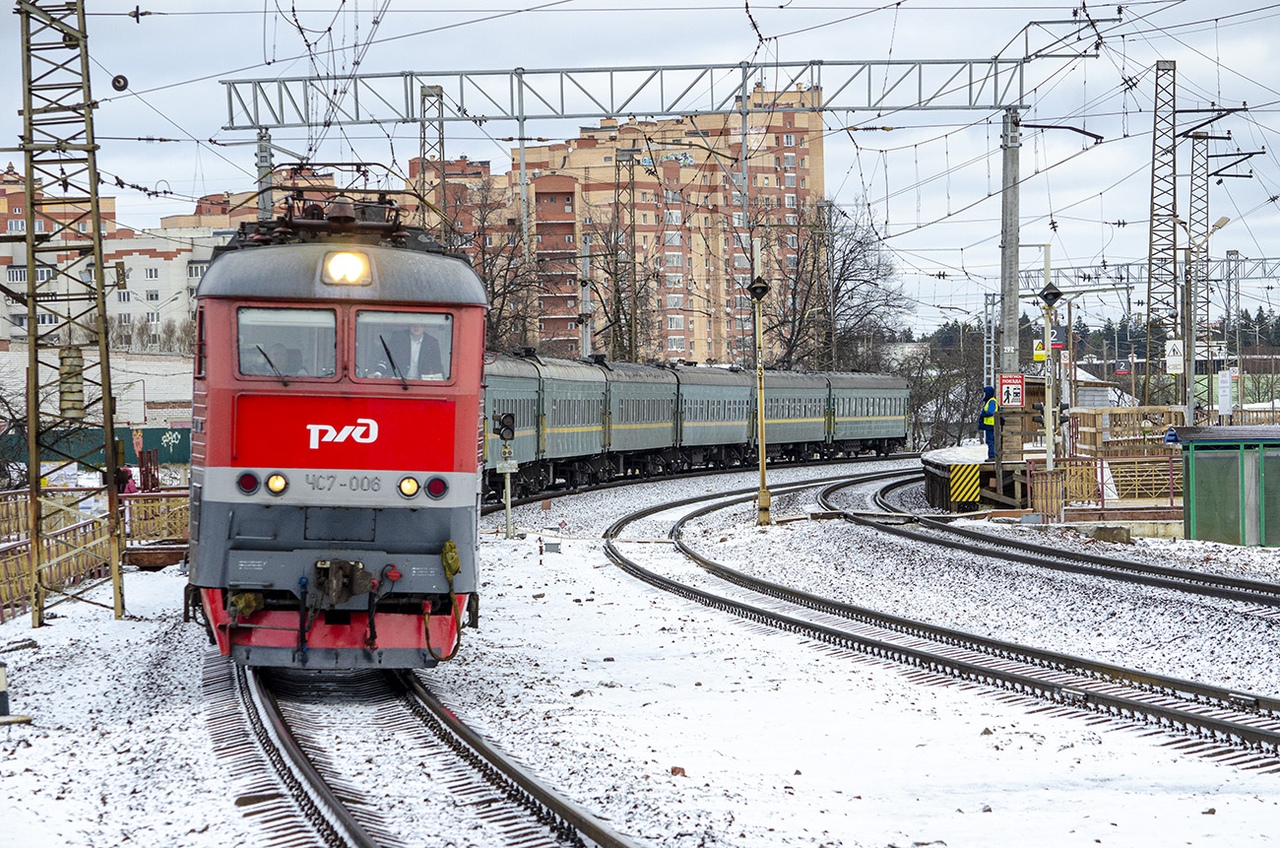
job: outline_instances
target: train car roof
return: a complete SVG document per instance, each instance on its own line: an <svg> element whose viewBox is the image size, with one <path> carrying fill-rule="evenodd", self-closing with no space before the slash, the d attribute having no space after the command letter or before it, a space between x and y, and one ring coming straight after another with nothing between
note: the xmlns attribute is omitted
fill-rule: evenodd
<svg viewBox="0 0 1280 848"><path fill-rule="evenodd" d="M795 372L773 371L765 370L764 375L765 388L786 388L790 389L803 388L828 388L828 381L825 375L811 372Z"/></svg>
<svg viewBox="0 0 1280 848"><path fill-rule="evenodd" d="M694 385L716 385L739 386L754 384L754 377L752 373L740 368L701 367L691 366L676 366L673 372L681 384Z"/></svg>
<svg viewBox="0 0 1280 848"><path fill-rule="evenodd" d="M211 264L200 281L196 297L211 297L322 300L377 300L391 302L487 305L483 284L464 259L444 254L376 245L331 242L257 246L223 253ZM326 255L339 249L363 252L369 257L373 281L368 285L332 285L321 282L321 265Z"/></svg>
<svg viewBox="0 0 1280 848"><path fill-rule="evenodd" d="M513 356L501 354L486 355L484 368L486 376L499 376L537 379L539 375L537 365L529 360Z"/></svg>
<svg viewBox="0 0 1280 848"><path fill-rule="evenodd" d="M677 381L675 375L665 368L633 363L615 362L609 362L601 366L605 371L607 380L611 382L640 382L673 384Z"/></svg>
<svg viewBox="0 0 1280 848"><path fill-rule="evenodd" d="M605 382L605 376L601 368L594 364L580 361L542 358L532 360L545 377L567 381L590 382Z"/></svg>
<svg viewBox="0 0 1280 848"><path fill-rule="evenodd" d="M908 386L907 379L895 375L864 372L823 372L822 375L830 381L832 388L839 389L900 389L905 390Z"/></svg>

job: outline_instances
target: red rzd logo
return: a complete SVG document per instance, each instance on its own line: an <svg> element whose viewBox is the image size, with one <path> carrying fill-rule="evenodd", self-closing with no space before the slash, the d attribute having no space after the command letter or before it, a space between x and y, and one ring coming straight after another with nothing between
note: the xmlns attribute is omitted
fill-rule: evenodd
<svg viewBox="0 0 1280 848"><path fill-rule="evenodd" d="M326 424L310 424L306 425L309 435L309 449L318 449L322 442L343 442L349 439L358 443L367 444L376 441L378 434L378 425L375 420L366 418L359 418L355 425L346 425L340 430Z"/></svg>

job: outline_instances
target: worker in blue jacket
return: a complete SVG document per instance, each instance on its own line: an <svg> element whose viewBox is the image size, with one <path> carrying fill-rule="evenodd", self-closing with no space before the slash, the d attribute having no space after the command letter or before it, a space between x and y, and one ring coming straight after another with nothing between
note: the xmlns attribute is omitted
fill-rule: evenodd
<svg viewBox="0 0 1280 848"><path fill-rule="evenodd" d="M995 388L989 385L984 387L984 399L982 407L979 429L983 434L987 445L988 461L995 460L995 429L1000 407L999 402L995 396Z"/></svg>

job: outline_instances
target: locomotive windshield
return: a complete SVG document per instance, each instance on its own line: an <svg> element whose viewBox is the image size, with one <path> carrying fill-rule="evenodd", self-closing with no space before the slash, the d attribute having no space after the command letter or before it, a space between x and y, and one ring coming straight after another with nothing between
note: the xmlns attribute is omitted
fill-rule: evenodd
<svg viewBox="0 0 1280 848"><path fill-rule="evenodd" d="M452 344L452 316L447 314L380 311L359 311L356 318L356 376L363 378L388 378L406 380L447 380L450 376Z"/></svg>
<svg viewBox="0 0 1280 848"><path fill-rule="evenodd" d="M336 371L336 316L333 310L314 309L242 308L237 311L237 327L240 374L255 376L297 376L332 377Z"/></svg>

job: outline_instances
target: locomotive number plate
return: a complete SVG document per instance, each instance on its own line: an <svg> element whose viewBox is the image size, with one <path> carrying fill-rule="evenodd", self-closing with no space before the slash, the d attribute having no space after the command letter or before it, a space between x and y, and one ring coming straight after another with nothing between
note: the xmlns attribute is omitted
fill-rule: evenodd
<svg viewBox="0 0 1280 848"><path fill-rule="evenodd" d="M311 473L306 475L306 483L312 491L322 491L377 492L381 490L382 484L381 477L376 475L348 474L329 474Z"/></svg>

